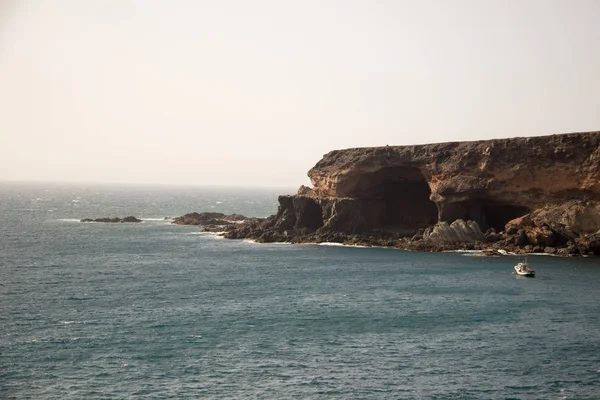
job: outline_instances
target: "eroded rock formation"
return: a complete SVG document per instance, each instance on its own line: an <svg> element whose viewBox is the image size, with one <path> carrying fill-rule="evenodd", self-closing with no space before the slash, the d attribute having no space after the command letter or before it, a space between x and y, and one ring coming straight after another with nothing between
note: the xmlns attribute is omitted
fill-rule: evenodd
<svg viewBox="0 0 600 400"><path fill-rule="evenodd" d="M393 146L339 150L328 153L308 172L313 188L302 186L296 196L280 196L278 214L264 221L258 221L246 227L231 227L226 237L250 237L263 241L362 241L396 241L399 246L434 249L470 246L504 246L535 251L597 253L600 247L595 238L600 235L600 131L535 137L406 146Z"/></svg>
<svg viewBox="0 0 600 400"><path fill-rule="evenodd" d="M459 219L476 221L483 230L491 227L501 231L508 221L549 204L559 204L572 199L600 200L600 132L591 132L537 137L434 144L428 145L353 149L334 151L325 155L308 174L313 184L311 196L320 197L350 198L371 201L374 207L385 211L378 225L395 225L421 227L432 219L450 222Z"/></svg>

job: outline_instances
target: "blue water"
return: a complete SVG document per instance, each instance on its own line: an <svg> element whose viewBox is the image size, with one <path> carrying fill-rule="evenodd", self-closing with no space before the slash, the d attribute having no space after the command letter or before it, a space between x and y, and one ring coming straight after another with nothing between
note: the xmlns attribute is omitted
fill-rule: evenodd
<svg viewBox="0 0 600 400"><path fill-rule="evenodd" d="M171 225L162 218L194 211L238 212L248 216L266 216L277 211L276 195L285 191L206 188L19 185L0 185L0 398L69 399L145 398L208 399L250 398L263 399L527 399L600 398L600 260L592 258L567 259L531 256L529 262L538 273L535 279L514 277L511 268L518 259L473 257L457 253L419 253L396 250L309 245L262 244L222 239L193 227ZM141 224L81 224L79 218L134 215L145 219Z"/></svg>

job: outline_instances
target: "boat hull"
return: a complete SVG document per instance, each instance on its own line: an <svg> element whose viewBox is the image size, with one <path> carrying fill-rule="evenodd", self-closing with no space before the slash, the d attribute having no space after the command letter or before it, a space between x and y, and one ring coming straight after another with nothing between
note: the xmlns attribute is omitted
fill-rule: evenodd
<svg viewBox="0 0 600 400"><path fill-rule="evenodd" d="M528 277L535 277L535 273L522 273L517 272L515 273L519 276Z"/></svg>

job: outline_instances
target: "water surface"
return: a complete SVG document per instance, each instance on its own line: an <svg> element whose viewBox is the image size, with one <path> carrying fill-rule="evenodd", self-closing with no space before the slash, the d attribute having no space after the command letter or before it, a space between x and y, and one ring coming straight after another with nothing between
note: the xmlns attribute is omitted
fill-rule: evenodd
<svg viewBox="0 0 600 400"><path fill-rule="evenodd" d="M193 211L237 212L249 216L266 216L276 211L276 190L251 191L211 188L150 188L8 185L0 186L0 398L70 399L147 398L399 399L600 398L600 262L593 258L529 257L530 266L538 272L534 279L513 276L514 257L489 258L468 256L458 253L419 253L388 249L309 245L264 244L221 239L192 227L171 225L163 218ZM78 223L79 218L135 215L145 220L138 224Z"/></svg>

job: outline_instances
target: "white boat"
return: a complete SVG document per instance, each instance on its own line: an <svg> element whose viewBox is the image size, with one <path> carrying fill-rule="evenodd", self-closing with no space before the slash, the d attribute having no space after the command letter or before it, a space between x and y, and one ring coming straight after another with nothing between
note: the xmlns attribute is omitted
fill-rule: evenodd
<svg viewBox="0 0 600 400"><path fill-rule="evenodd" d="M514 266L514 267L516 274L520 276L533 277L535 276L535 271L528 268L528 266L527 262L519 262L518 264Z"/></svg>

